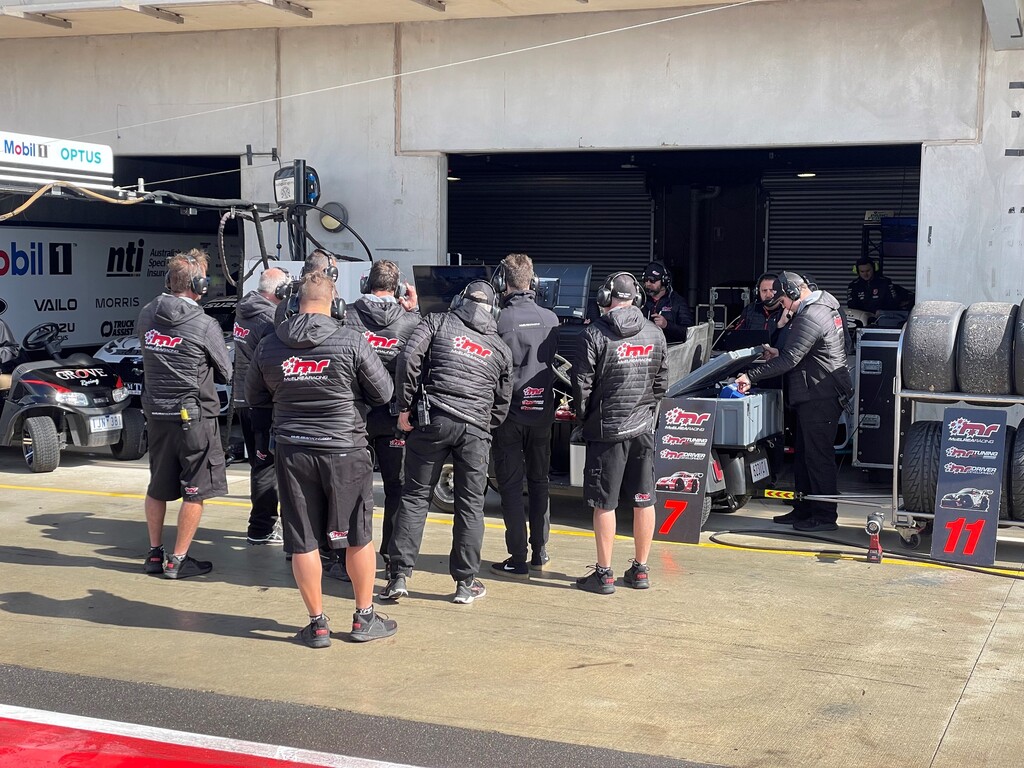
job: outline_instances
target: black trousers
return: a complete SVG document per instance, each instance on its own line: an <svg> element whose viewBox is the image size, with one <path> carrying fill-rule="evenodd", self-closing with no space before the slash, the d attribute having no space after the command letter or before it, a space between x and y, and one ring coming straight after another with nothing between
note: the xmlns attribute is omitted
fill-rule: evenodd
<svg viewBox="0 0 1024 768"><path fill-rule="evenodd" d="M252 505L248 525L247 535L256 538L266 537L273 529L278 519L278 488L274 462L274 456L269 447L270 440L269 421L265 418L254 419L250 408L241 407L235 410L242 430L250 467L250 496Z"/></svg>
<svg viewBox="0 0 1024 768"><path fill-rule="evenodd" d="M834 446L839 416L843 410L837 399L809 401L792 407L796 418L794 465L795 490L806 494L817 495L836 495L838 491ZM794 509L801 518L830 522L837 521L837 504L832 502L801 500L794 503Z"/></svg>
<svg viewBox="0 0 1024 768"><path fill-rule="evenodd" d="M379 548L380 552L387 553L393 533L394 523L401 502L404 478L403 465L405 450L405 438L398 436L397 425L397 417L373 415L367 420L368 436L374 451L381 476L385 495L383 527Z"/></svg>
<svg viewBox="0 0 1024 768"><path fill-rule="evenodd" d="M528 558L528 545L535 551L546 546L549 534L550 519L549 498L549 485L551 424L525 425L508 419L494 432L492 451L505 528L505 539L508 552L515 562L525 562ZM528 497L528 516L523 499L524 477L527 485Z"/></svg>
<svg viewBox="0 0 1024 768"><path fill-rule="evenodd" d="M429 426L415 428L406 438L405 477L401 501L388 550L390 558L390 575L411 575L418 556L431 495L446 461L451 456L454 470L454 508L453 541L449 561L449 571L453 579L461 581L474 577L479 571L484 528L483 511L491 437L489 432L433 409Z"/></svg>

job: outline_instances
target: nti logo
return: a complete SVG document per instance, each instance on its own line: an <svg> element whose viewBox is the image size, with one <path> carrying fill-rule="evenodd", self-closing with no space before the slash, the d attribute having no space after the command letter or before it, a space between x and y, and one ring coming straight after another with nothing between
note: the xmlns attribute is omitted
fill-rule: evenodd
<svg viewBox="0 0 1024 768"><path fill-rule="evenodd" d="M137 277L141 275L144 257L144 240L140 238L137 244L131 240L125 247L111 247L108 254L107 277Z"/></svg>
<svg viewBox="0 0 1024 768"><path fill-rule="evenodd" d="M70 275L72 271L72 243L49 243L46 249L44 242L30 242L27 251L19 248L17 242L12 241L9 251L0 250L0 277L10 276Z"/></svg>

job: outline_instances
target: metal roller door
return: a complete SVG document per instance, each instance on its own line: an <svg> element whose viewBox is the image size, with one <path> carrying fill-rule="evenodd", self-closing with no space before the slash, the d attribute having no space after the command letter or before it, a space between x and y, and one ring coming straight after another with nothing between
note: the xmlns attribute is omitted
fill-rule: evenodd
<svg viewBox="0 0 1024 768"><path fill-rule="evenodd" d="M769 270L787 269L810 274L820 285L844 303L848 284L855 278L854 264L861 254L865 212L885 210L902 217L917 217L919 203L920 169L916 167L824 171L809 179L799 179L791 172L784 174L765 174L761 183L767 194L767 264ZM885 258L883 274L910 291L914 290L916 277L916 258Z"/></svg>

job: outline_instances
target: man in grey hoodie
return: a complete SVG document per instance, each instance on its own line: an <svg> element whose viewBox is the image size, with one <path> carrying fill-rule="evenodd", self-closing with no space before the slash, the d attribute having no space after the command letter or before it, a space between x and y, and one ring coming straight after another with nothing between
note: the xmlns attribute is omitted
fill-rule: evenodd
<svg viewBox="0 0 1024 768"><path fill-rule="evenodd" d="M165 292L146 305L140 312L137 327L142 349L144 380L142 402L147 421L151 478L144 503L151 548L145 562L145 572L177 580L211 572L212 562L195 560L187 554L202 515L204 500L227 493L224 452L220 440L218 418L220 404L214 383L227 383L231 377L231 364L220 326L196 303L208 291L207 254L195 248L184 254L177 254L168 261ZM162 540L167 501L183 499L177 521L177 532L173 552L165 556Z"/></svg>

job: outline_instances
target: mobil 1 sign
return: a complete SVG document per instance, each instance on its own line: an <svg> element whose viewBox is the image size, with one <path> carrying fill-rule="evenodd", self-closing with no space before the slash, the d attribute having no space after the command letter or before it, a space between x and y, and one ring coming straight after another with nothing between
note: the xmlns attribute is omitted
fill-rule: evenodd
<svg viewBox="0 0 1024 768"><path fill-rule="evenodd" d="M974 565L990 565L994 563L1001 492L1004 486L1003 478L1006 429L1006 412L1001 410L954 407L944 409L943 434L936 495L931 555L934 559Z"/></svg>
<svg viewBox="0 0 1024 768"><path fill-rule="evenodd" d="M657 500L655 507L655 539L689 543L699 542L710 461L710 454L714 431L717 401L713 399L683 397L663 399L655 439L655 487Z"/></svg>

